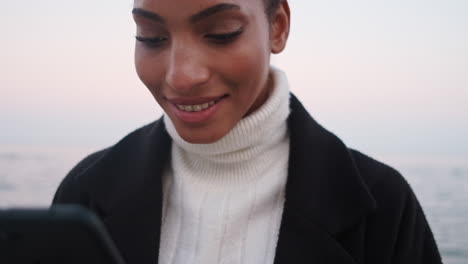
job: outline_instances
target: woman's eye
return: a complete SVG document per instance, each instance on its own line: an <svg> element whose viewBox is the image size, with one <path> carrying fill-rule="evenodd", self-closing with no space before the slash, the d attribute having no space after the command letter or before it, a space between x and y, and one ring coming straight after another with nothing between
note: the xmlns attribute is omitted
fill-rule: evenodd
<svg viewBox="0 0 468 264"><path fill-rule="evenodd" d="M159 37L149 38L138 36L136 36L136 40L144 44L145 46L153 48L161 46L167 39L167 37Z"/></svg>
<svg viewBox="0 0 468 264"><path fill-rule="evenodd" d="M216 44L226 44L231 42L237 38L243 32L242 29L240 30L228 33L218 34L208 34L204 36Z"/></svg>

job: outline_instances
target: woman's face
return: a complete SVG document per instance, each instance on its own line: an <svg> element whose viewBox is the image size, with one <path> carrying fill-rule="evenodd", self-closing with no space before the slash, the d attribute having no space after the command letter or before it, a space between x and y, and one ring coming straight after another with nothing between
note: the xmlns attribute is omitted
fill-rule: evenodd
<svg viewBox="0 0 468 264"><path fill-rule="evenodd" d="M289 10L285 11L279 25L275 25L277 18L273 18L271 25L265 13L264 0L135 0L133 14L137 27L137 38L135 52L135 61L137 74L172 121L179 135L186 141L193 143L212 143L222 138L234 127L239 120L259 107L267 98L270 85L268 80L270 52L279 52L284 48L289 26ZM282 37L283 43L277 40Z"/></svg>

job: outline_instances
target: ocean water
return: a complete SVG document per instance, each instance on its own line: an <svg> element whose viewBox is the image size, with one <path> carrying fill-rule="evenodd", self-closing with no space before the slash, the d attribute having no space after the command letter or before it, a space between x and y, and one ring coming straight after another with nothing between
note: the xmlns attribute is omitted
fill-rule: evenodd
<svg viewBox="0 0 468 264"><path fill-rule="evenodd" d="M468 157L451 158L447 157L395 156L383 155L377 158L394 167L400 171L411 185L419 200L430 224L442 255L444 263L451 264L468 264ZM82 158L93 151L91 148L59 148L51 149L10 146L0 146L0 208L15 207L49 206L55 191L64 175Z"/></svg>

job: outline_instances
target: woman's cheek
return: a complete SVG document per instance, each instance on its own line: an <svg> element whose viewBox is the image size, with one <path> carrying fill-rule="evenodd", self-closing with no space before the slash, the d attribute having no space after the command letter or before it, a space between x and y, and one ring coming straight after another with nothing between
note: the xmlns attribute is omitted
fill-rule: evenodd
<svg viewBox="0 0 468 264"><path fill-rule="evenodd" d="M263 51L258 48L258 44L250 42L243 45L239 45L235 51L231 51L227 53L229 57L223 61L227 67L224 67L226 70L231 72L232 79L237 81L248 82L250 81L255 82L261 75L267 71L268 65L266 65L265 56Z"/></svg>
<svg viewBox="0 0 468 264"><path fill-rule="evenodd" d="M250 48L246 48L239 53L237 59L238 63L235 64L237 74L236 78L243 81L242 86L247 86L254 90L259 90L263 87L265 78L267 76L269 68L264 52L260 49L256 43L252 43L252 47L251 45ZM252 48L257 46L257 49ZM256 91L250 91L254 93Z"/></svg>
<svg viewBox="0 0 468 264"><path fill-rule="evenodd" d="M161 95L161 88L164 78L161 71L163 65L155 63L155 59L145 56L144 53L140 53L136 52L135 61L136 71L138 76L143 83L152 94L155 99L160 99Z"/></svg>

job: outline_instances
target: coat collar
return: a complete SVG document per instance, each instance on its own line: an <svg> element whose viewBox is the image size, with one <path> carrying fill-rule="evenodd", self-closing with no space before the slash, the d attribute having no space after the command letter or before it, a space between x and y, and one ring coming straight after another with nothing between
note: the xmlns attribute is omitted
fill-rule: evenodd
<svg viewBox="0 0 468 264"><path fill-rule="evenodd" d="M291 253L308 260L320 260L324 263L353 263L352 259L336 241L336 236L357 223L367 212L375 208L375 202L362 180L347 147L335 136L316 123L293 94L291 97L291 112L288 122L290 137L290 155L285 203L278 241L275 263L299 263L303 261L291 262ZM162 189L161 176L170 156L171 140L164 127L164 123L162 119L132 133L110 149L107 149L103 155L87 173L83 184L87 185L93 206L99 212L118 247L129 263L157 263L161 221L162 199ZM314 245L317 250L312 251L303 245Z"/></svg>
<svg viewBox="0 0 468 264"><path fill-rule="evenodd" d="M128 135L114 146L105 150L101 157L86 173L82 183L89 192L90 206L94 211L98 212L116 245L127 263L154 264L158 263L158 255L162 208L162 185L161 176L170 156L171 140L164 127L164 123L161 119Z"/></svg>
<svg viewBox="0 0 468 264"><path fill-rule="evenodd" d="M291 112L288 122L290 137L290 152L285 203L275 257L275 264L286 263L356 263L359 257L360 250L349 251L340 242L338 238L340 234L357 225L365 214L375 209L376 204L367 187L363 181L348 149L337 137L320 126L308 113L293 94L291 100ZM354 247L359 248L360 244Z"/></svg>
<svg viewBox="0 0 468 264"><path fill-rule="evenodd" d="M308 113L296 97L292 94L291 101L291 112L288 122L290 137L290 157L286 190L286 208L295 210L307 219L311 220L331 234L336 235L356 223L365 213L375 208L375 202L361 176L348 149L341 140L318 124Z"/></svg>

